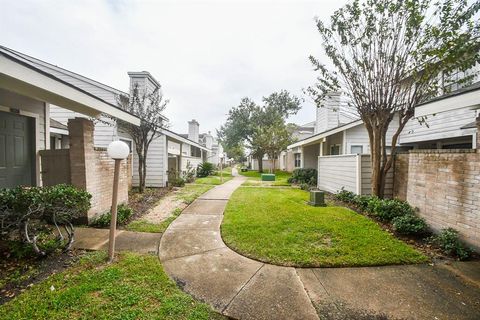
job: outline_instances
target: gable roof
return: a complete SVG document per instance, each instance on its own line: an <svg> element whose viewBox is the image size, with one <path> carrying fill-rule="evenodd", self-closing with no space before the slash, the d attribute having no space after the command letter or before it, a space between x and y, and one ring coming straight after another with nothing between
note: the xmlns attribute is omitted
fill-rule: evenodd
<svg viewBox="0 0 480 320"><path fill-rule="evenodd" d="M313 135L304 139L300 140L293 144L288 146L287 149L290 149L298 147L315 143L319 140L329 136L337 133L357 126L363 124L363 120L357 120L350 122L324 131Z"/></svg>
<svg viewBox="0 0 480 320"><path fill-rule="evenodd" d="M28 95L36 98L65 108L92 116L97 116L102 113L105 113L128 122L138 125L140 122L139 118L120 108L112 100L115 96L112 92L117 89L110 88L108 91L105 85L100 91L104 93L109 91L109 98L97 92L92 92L92 85L88 86L81 78L87 79L92 83L96 83L94 87L100 88L95 81L78 75L45 62L0 45L0 61L2 68L0 68L0 83L5 89L17 92L21 94Z"/></svg>

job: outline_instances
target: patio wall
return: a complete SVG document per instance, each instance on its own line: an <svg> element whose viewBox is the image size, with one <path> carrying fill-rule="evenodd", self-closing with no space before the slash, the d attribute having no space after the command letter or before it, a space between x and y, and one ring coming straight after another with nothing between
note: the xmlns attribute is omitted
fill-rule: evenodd
<svg viewBox="0 0 480 320"><path fill-rule="evenodd" d="M408 201L413 206L419 209L419 215L425 218L430 226L437 231L441 229L451 227L459 231L464 240L476 248L480 250L480 154L478 150L466 149L451 150L441 149L434 149L430 150L412 150L407 154L397 155L395 169L395 196Z"/></svg>
<svg viewBox="0 0 480 320"><path fill-rule="evenodd" d="M51 185L61 183L70 183L77 187L88 191L92 196L91 207L86 216L81 219L83 223L90 223L99 215L109 211L111 207L111 198L113 185L114 165L114 160L109 157L105 148L94 148L93 137L94 126L92 121L82 118L69 119L70 148L58 150L45 150L41 152L42 162L42 170L43 180L49 182L45 185ZM131 155L126 160L121 162L118 199L119 203L128 203L128 192L131 187L132 167L132 158Z"/></svg>
<svg viewBox="0 0 480 320"><path fill-rule="evenodd" d="M371 177L372 173L371 164L371 157L367 154L349 154L345 155L323 156L318 157L318 188L330 192L337 192L343 188L348 191L358 194L367 195L371 194ZM393 194L393 170L390 170L387 176L385 191L385 197L391 198Z"/></svg>

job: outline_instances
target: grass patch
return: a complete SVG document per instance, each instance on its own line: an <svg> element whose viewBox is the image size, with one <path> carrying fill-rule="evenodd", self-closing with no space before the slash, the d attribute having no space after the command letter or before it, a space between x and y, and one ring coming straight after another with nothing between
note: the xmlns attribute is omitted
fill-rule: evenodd
<svg viewBox="0 0 480 320"><path fill-rule="evenodd" d="M185 187L181 188L177 193L177 199L182 200L184 203L189 204L191 203L197 198L204 193L213 188L213 186L212 185L190 184L186 184Z"/></svg>
<svg viewBox="0 0 480 320"><path fill-rule="evenodd" d="M276 181L261 181L261 173L255 171L239 172L240 175L247 177L247 181L242 184L245 186L288 186L292 185L287 181L291 177L291 173L279 170L276 170L275 173L276 177ZM270 173L265 171L264 173Z"/></svg>
<svg viewBox="0 0 480 320"><path fill-rule="evenodd" d="M213 175L207 177L199 178L195 179L195 184L217 185L220 185L232 179L232 169L229 167L222 170L223 179L223 183L221 179L220 171L216 171Z"/></svg>
<svg viewBox="0 0 480 320"><path fill-rule="evenodd" d="M198 302L188 295L184 293L168 278L158 260L155 256L126 253L119 254L116 262L110 265L105 262L106 256L105 252L93 252L85 255L77 265L61 273L53 275L41 283L34 286L16 298L0 307L0 319L160 319L224 319L219 315L213 312L209 306Z"/></svg>
<svg viewBox="0 0 480 320"><path fill-rule="evenodd" d="M281 265L309 267L368 266L427 262L427 258L418 251L384 231L373 221L344 207L312 207L306 204L308 192L291 188L278 189L266 188L239 188L234 192L227 206L221 230L223 239L228 246L247 256L263 261Z"/></svg>

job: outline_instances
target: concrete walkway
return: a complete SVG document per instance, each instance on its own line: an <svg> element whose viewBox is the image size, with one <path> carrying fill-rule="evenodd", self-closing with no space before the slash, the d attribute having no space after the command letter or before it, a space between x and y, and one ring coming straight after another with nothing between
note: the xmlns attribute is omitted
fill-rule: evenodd
<svg viewBox="0 0 480 320"><path fill-rule="evenodd" d="M440 266L419 265L364 268L321 268L307 269L276 266L259 262L242 256L228 248L221 239L220 227L225 207L230 196L244 181L243 177L236 178L209 191L192 203L170 226L163 235L160 244L160 258L167 273L187 292L198 299L208 303L220 313L238 319L405 319L478 319L480 315L480 263L458 263Z"/></svg>
<svg viewBox="0 0 480 320"><path fill-rule="evenodd" d="M158 254L158 250L161 234L157 233L135 232L123 230L117 230L115 251L131 251L141 253ZM108 250L109 233L109 229L89 228L75 227L75 241L72 248L90 250Z"/></svg>

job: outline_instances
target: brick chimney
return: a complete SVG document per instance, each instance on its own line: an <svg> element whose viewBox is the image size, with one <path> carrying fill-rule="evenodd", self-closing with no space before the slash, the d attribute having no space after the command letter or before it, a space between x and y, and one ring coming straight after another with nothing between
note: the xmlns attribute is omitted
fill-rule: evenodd
<svg viewBox="0 0 480 320"><path fill-rule="evenodd" d="M188 122L188 139L198 143L199 141L199 123L194 119L192 119L192 120Z"/></svg>

